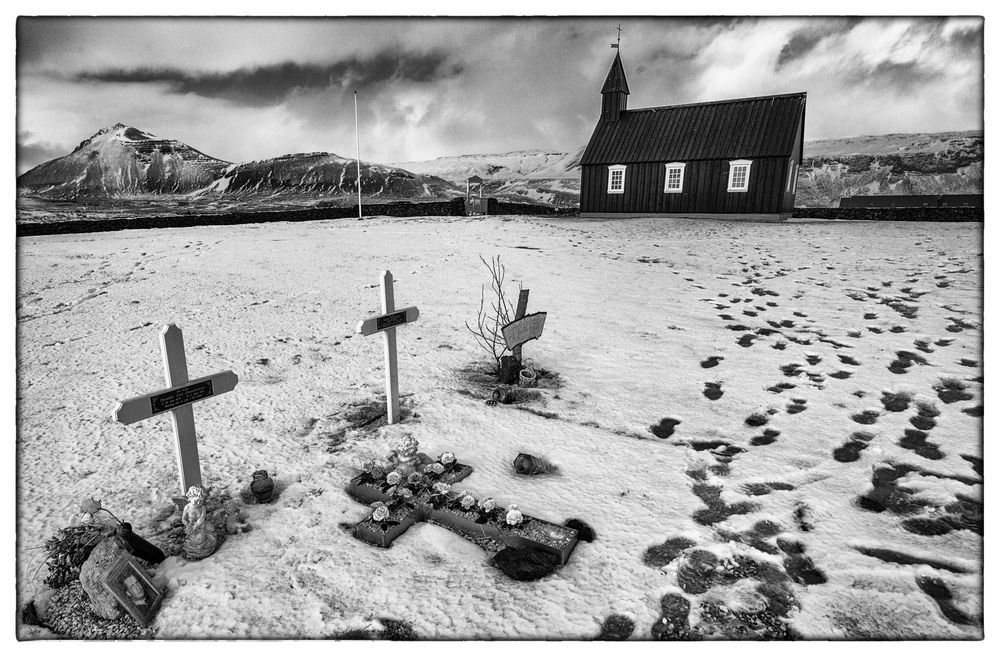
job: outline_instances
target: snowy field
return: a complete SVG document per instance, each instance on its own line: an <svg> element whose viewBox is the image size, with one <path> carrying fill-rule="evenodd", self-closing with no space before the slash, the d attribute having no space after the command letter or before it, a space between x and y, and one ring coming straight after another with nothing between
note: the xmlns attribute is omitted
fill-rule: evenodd
<svg viewBox="0 0 1000 657"><path fill-rule="evenodd" d="M77 499L92 495L155 543L158 513L179 492L170 419L165 415L128 427L111 421L116 401L164 387L158 330L171 321L183 328L191 378L231 368L241 379L235 391L194 405L205 483L237 493L261 467L279 483L277 503L247 506L252 532L229 537L216 554L198 563L171 557L154 571L168 593L154 625L157 638L327 637L402 620L421 638L592 638L612 613L635 621L634 640L664 632L666 600L689 602L688 624L699 636L728 636L718 613L774 611L795 635L810 638L965 639L982 637L982 224L820 223L754 224L675 220L600 222L501 217L478 219L437 217L147 230L29 238L18 240L18 599L23 604L41 590L44 571L29 579L30 549L69 523ZM361 460L384 455L399 430L410 431L432 457L447 449L476 469L462 486L553 522L579 517L595 529L597 541L579 544L566 566L539 582L516 582L489 565L487 552L440 527L419 523L386 551L361 543L349 531L368 511L343 492ZM535 397L515 406L487 406L480 372L490 362L463 325L476 319L481 285L489 281L479 256L501 255L512 286L531 288L528 312L548 311L543 338L525 345L524 355L552 374ZM394 272L396 306L418 305L420 319L398 330L400 382L406 421L397 427L358 426L352 418L383 394L382 338L353 335L358 320L378 312L380 269ZM511 468L519 451L545 457L560 467L558 474L524 478Z"/></svg>

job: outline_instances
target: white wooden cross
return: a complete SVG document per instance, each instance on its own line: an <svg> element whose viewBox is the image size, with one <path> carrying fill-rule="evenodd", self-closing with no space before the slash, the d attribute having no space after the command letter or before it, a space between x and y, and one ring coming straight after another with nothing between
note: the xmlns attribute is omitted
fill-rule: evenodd
<svg viewBox="0 0 1000 657"><path fill-rule="evenodd" d="M238 376L229 370L189 381L181 329L172 323L161 329L160 340L167 388L145 395L135 397L119 402L114 412L114 420L127 425L170 410L172 417L182 495L191 486L201 486L202 483L192 403L231 391L238 382Z"/></svg>
<svg viewBox="0 0 1000 657"><path fill-rule="evenodd" d="M396 339L396 326L415 321L419 315L418 309L413 306L396 311L394 304L393 277L390 271L386 270L381 273L381 315L368 318L359 322L356 329L357 333L367 336L379 332L383 333L384 347L387 407L387 424L396 424L400 419Z"/></svg>

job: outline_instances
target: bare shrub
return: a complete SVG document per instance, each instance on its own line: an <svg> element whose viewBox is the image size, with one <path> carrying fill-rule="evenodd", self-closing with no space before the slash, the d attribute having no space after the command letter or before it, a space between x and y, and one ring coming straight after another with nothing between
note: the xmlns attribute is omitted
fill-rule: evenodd
<svg viewBox="0 0 1000 657"><path fill-rule="evenodd" d="M475 328L466 321L466 326L481 347L496 361L497 371L499 371L501 359L508 350L501 331L502 327L511 322L515 314L514 305L510 302L504 289L506 270L498 255L488 262L480 255L480 259L489 271L491 291L488 304L485 284L481 288L481 300Z"/></svg>

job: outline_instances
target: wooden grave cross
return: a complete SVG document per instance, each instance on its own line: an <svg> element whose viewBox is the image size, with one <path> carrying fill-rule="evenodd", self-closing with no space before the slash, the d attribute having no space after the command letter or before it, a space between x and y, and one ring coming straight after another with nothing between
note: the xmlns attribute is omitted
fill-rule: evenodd
<svg viewBox="0 0 1000 657"><path fill-rule="evenodd" d="M394 303L393 277L389 269L381 273L381 315L375 316L359 321L355 332L367 336L382 331L384 342L385 374L386 388L387 420L388 424L396 424L400 419L399 393L397 363L396 332L397 326L417 321L419 310L414 305L396 311Z"/></svg>
<svg viewBox="0 0 1000 657"><path fill-rule="evenodd" d="M113 414L114 420L128 425L170 410L172 417L181 490L183 495L191 486L202 486L202 481L192 403L232 391L238 383L238 377L233 371L228 370L189 381L182 332L175 324L168 324L161 329L160 340L167 388L151 393L120 401Z"/></svg>

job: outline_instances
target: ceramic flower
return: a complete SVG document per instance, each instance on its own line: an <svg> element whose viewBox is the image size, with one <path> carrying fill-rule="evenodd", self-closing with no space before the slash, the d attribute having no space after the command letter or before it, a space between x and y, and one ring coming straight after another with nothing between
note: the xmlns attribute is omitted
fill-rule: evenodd
<svg viewBox="0 0 1000 657"><path fill-rule="evenodd" d="M506 515L506 521L508 525L515 526L519 524L523 521L523 516L521 512L516 508L516 505L510 505L515 508L509 508L509 509Z"/></svg>
<svg viewBox="0 0 1000 657"><path fill-rule="evenodd" d="M495 500L491 498L487 498L480 502L480 507L486 512L490 512L496 508L497 504Z"/></svg>
<svg viewBox="0 0 1000 657"><path fill-rule="evenodd" d="M418 441L409 434L404 434L397 439L392 445L392 450L398 454L405 457L409 457L416 454L419 447Z"/></svg>
<svg viewBox="0 0 1000 657"><path fill-rule="evenodd" d="M435 492L440 494L444 494L450 491L450 485L446 483L442 482L438 482L434 484L433 488Z"/></svg>
<svg viewBox="0 0 1000 657"><path fill-rule="evenodd" d="M463 509L469 509L476 505L476 501L475 497L470 494L466 494L460 498L460 504Z"/></svg>
<svg viewBox="0 0 1000 657"><path fill-rule="evenodd" d="M402 474L395 470L387 474L386 478L386 482L391 485L397 485L402 479Z"/></svg>
<svg viewBox="0 0 1000 657"><path fill-rule="evenodd" d="M83 513L95 514L102 510L101 502L90 497L83 500L80 506L80 511Z"/></svg>
<svg viewBox="0 0 1000 657"><path fill-rule="evenodd" d="M446 466L454 463L456 459L454 454L450 452L443 452L439 457L440 463Z"/></svg>
<svg viewBox="0 0 1000 657"><path fill-rule="evenodd" d="M432 472L439 475L444 473L445 469L443 465L439 463L432 463L429 467Z"/></svg>
<svg viewBox="0 0 1000 657"><path fill-rule="evenodd" d="M422 474L415 472L408 474L407 480L409 484L414 485L420 484L423 479Z"/></svg>
<svg viewBox="0 0 1000 657"><path fill-rule="evenodd" d="M397 493L404 499L411 499L414 495L413 491L406 487L401 487L397 489Z"/></svg>
<svg viewBox="0 0 1000 657"><path fill-rule="evenodd" d="M388 518L389 514L389 509L384 505L376 508L372 515L373 520L380 522Z"/></svg>

